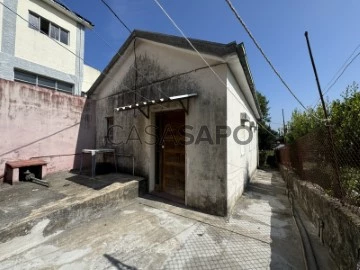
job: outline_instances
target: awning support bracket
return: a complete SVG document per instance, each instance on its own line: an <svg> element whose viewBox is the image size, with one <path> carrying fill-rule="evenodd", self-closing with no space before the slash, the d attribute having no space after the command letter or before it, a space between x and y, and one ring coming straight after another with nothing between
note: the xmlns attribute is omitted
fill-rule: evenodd
<svg viewBox="0 0 360 270"><path fill-rule="evenodd" d="M145 101L140 102L135 104L118 107L114 109L114 110L118 112L122 111L133 110L138 109L148 120L150 116L150 111L149 107L152 105L168 102L175 101L173 102L179 101L179 102L181 106L187 114L189 113L189 109L190 105L189 99L193 97L198 97L197 93L192 93L190 94L186 94L164 98L161 98L157 100L149 100L149 102ZM146 110L140 109L143 108L146 107L148 108ZM185 104L184 99L186 99L186 103Z"/></svg>
<svg viewBox="0 0 360 270"><path fill-rule="evenodd" d="M189 99L186 99L186 103L187 101L186 105L187 105L186 108L183 102L183 100L179 100L179 102L182 107L188 116L189 110L189 105L190 107Z"/></svg>
<svg viewBox="0 0 360 270"><path fill-rule="evenodd" d="M149 105L145 107L147 108L146 112L145 112L139 107L137 108L148 120L149 118Z"/></svg>

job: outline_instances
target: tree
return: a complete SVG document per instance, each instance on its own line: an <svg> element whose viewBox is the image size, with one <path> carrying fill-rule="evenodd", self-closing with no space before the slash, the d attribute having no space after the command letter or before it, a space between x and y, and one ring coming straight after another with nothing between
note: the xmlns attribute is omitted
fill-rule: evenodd
<svg viewBox="0 0 360 270"><path fill-rule="evenodd" d="M309 109L303 112L296 110L293 113L289 124L288 141L290 143L309 133L311 134L306 138L311 138L310 144L312 149L307 158L309 168L310 161L309 157L315 158L313 162L319 159L319 155L322 156L322 160L328 163L333 161L329 158L323 158L327 155L335 156L340 176L341 186L347 198L356 202L360 206L360 124L359 120L360 116L360 98L359 85L355 82L348 86L339 99L335 100L328 105L329 117L329 121L325 121L322 107L319 105L315 110ZM333 140L329 141L329 137L326 124L331 125L332 135ZM335 152L328 151L334 146ZM322 165L325 169L326 164ZM301 143L307 142L302 140Z"/></svg>
<svg viewBox="0 0 360 270"><path fill-rule="evenodd" d="M334 101L331 105L331 123L333 127L333 131L335 140L336 148L347 153L343 154L343 158L347 158L346 163L355 163L352 165L358 165L360 162L360 125L359 121L360 115L360 98L359 85L354 82L353 84L348 86L344 92L342 96L342 100L338 99Z"/></svg>
<svg viewBox="0 0 360 270"><path fill-rule="evenodd" d="M269 112L269 105L268 107L269 102L266 97L259 92L257 92L257 99L259 103L260 108L262 115L262 120L264 123L268 123L272 120L271 119Z"/></svg>
<svg viewBox="0 0 360 270"><path fill-rule="evenodd" d="M292 112L291 120L288 124L288 132L286 138L287 143L292 143L297 139L301 137L322 126L323 126L324 122L320 119L324 119L324 114L322 106L318 105L316 109L310 108L302 112L296 109Z"/></svg>
<svg viewBox="0 0 360 270"><path fill-rule="evenodd" d="M270 124L271 119L269 111L269 102L266 97L259 92L257 92L257 98L262 115L262 119L260 120L259 131L258 130L259 136L259 149L262 150L268 150L272 149L276 142L276 140L277 132L271 129Z"/></svg>
<svg viewBox="0 0 360 270"><path fill-rule="evenodd" d="M360 116L360 100L359 85L354 82L353 84L348 86L342 95L342 99L338 99L327 105L330 121L334 134L334 140L338 146L353 145L353 138L360 138L360 124L358 120ZM289 127L287 137L287 142L291 143L303 136L315 130L325 127L325 118L322 106L319 104L315 109L310 108L302 112L296 109L293 111L291 119L288 125Z"/></svg>

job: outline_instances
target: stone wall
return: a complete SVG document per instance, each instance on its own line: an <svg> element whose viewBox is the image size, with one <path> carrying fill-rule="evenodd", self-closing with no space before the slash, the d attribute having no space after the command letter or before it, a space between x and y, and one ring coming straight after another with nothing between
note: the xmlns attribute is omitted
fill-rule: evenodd
<svg viewBox="0 0 360 270"><path fill-rule="evenodd" d="M329 249L334 260L340 269L358 269L360 248L360 216L349 206L343 205L340 201L326 194L320 187L309 182L300 180L297 175L282 165L280 165L280 170L289 190L300 206L318 229L320 234L321 229L323 242Z"/></svg>

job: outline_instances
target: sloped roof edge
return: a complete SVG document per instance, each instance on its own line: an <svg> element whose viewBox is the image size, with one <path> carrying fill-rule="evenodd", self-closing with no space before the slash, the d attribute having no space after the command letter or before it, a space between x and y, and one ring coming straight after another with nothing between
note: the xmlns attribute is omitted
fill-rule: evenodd
<svg viewBox="0 0 360 270"><path fill-rule="evenodd" d="M232 53L237 53L242 67L245 73L247 81L250 87L252 95L255 101L258 112L261 115L260 107L257 100L255 86L248 63L244 45L243 43L239 44L239 45L234 41L230 43L226 44L219 43L196 39L188 38L199 52L221 57L228 55ZM117 61L124 53L134 38L141 38L152 41L189 50L194 50L185 38L177 36L139 30L134 30L117 52L87 93L88 97L92 94L100 83L102 82L106 75L111 69Z"/></svg>
<svg viewBox="0 0 360 270"><path fill-rule="evenodd" d="M86 27L90 29L94 28L94 24L90 21L79 14L73 11L64 4L61 2L57 0L42 0L59 11L66 14L67 15L80 23Z"/></svg>
<svg viewBox="0 0 360 270"><path fill-rule="evenodd" d="M246 79L248 83L253 97L255 101L256 106L260 116L261 119L262 117L262 113L259 102L257 96L255 84L253 79L251 71L249 66L246 52L244 43L240 43L237 47L236 50L241 64L245 73Z"/></svg>

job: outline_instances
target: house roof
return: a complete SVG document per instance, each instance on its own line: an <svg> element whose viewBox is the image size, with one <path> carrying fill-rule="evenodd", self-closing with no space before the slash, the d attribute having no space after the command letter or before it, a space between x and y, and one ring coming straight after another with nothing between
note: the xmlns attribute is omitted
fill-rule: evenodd
<svg viewBox="0 0 360 270"><path fill-rule="evenodd" d="M90 21L83 17L79 14L71 10L65 5L59 1L55 0L42 0L59 11L67 15L83 25L88 28L91 29L94 27L94 24Z"/></svg>
<svg viewBox="0 0 360 270"><path fill-rule="evenodd" d="M230 43L226 44L219 43L196 39L189 38L190 41L199 52L220 57L224 57L231 54L236 53L243 69L255 103L260 116L261 116L261 110L257 98L255 86L248 63L244 45L244 43L238 44L234 41ZM117 61L124 53L135 37L159 43L193 51L193 49L189 43L185 38L177 36L139 30L134 30L127 39L106 67L87 93L88 96L92 96L91 95L104 79L106 75L111 69Z"/></svg>

